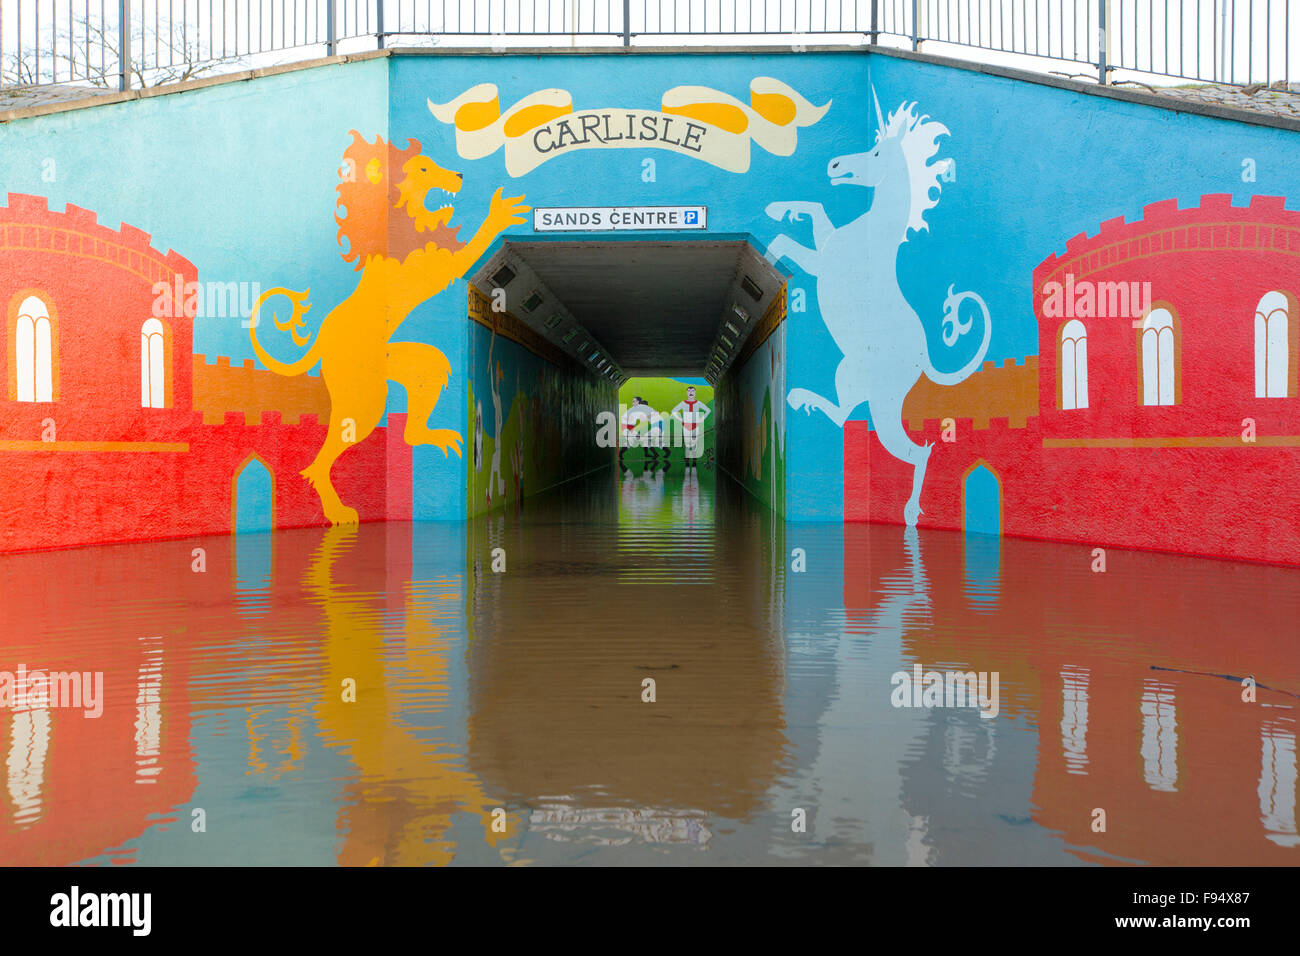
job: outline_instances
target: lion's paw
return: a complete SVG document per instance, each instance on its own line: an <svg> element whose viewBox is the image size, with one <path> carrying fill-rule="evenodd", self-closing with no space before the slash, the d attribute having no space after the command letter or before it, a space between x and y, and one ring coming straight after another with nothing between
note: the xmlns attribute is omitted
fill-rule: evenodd
<svg viewBox="0 0 1300 956"><path fill-rule="evenodd" d="M330 523L335 526L342 525L355 525L359 523L359 517L358 513L354 508L341 504L336 507L331 508L326 512L326 516Z"/></svg>

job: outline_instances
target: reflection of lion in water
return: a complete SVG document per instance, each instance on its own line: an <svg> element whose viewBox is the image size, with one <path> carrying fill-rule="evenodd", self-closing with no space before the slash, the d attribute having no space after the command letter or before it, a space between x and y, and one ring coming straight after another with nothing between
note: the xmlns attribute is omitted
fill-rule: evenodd
<svg viewBox="0 0 1300 956"><path fill-rule="evenodd" d="M273 315L276 328L289 331L297 345L306 346L311 334L301 334L309 290L299 293L283 288L271 288L260 297L249 320L253 350L266 367L283 375L299 375L321 362L321 376L329 394L331 407L327 437L313 462L300 473L317 489L326 518L333 524L356 523L356 510L341 503L329 477L333 464L350 445L365 439L384 417L389 379L404 385L409 401L404 438L409 445L428 444L461 455L461 435L452 429L430 429L427 424L451 371L446 355L430 344L388 341L412 310L465 275L504 229L525 222L521 196L504 200L498 187L484 222L468 244L455 239L460 227L448 228L455 206L448 204L431 211L424 205L431 190L453 195L461 190L462 174L446 171L421 154L417 140L402 151L378 137L373 145L354 130L340 173L336 217L339 241L349 241L343 257L363 273L353 293L325 317L309 350L289 365L273 358L258 342L256 328L261 306L270 297L283 294L293 303L292 314L284 321Z"/></svg>

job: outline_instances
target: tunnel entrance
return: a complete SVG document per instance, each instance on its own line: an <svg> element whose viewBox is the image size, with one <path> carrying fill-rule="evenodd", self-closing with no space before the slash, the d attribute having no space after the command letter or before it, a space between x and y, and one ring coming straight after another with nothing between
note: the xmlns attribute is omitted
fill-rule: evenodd
<svg viewBox="0 0 1300 956"><path fill-rule="evenodd" d="M519 510L528 497L607 467L617 478L620 520L654 512L666 521L710 522L714 482L734 480L774 512L783 513L784 477L785 279L744 235L685 238L540 238L504 241L470 278L469 423L473 447L467 483L467 514Z"/></svg>

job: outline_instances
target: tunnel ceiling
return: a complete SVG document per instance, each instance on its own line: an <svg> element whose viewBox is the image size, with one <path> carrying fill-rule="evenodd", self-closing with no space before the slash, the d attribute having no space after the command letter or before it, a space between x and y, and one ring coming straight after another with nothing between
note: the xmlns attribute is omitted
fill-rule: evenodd
<svg viewBox="0 0 1300 956"><path fill-rule="evenodd" d="M629 241L588 240L510 240L475 274L473 282L489 296L502 264L508 264L518 277L505 285L509 310L547 337L571 351L584 337L594 340L619 367L625 378L643 374L704 375L715 348L722 350L724 370L758 322L785 280L752 245L742 240ZM728 319L743 330L730 347L720 342L719 333ZM519 306L537 289L547 302L527 315ZM743 278L750 278L761 293L757 300L745 289ZM568 330L577 326L582 333L565 341ZM552 318L558 310L567 315L563 323ZM749 318L738 321L737 304Z"/></svg>

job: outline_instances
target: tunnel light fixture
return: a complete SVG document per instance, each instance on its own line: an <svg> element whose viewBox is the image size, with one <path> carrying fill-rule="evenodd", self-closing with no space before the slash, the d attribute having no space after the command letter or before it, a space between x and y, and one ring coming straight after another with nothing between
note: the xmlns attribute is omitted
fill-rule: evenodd
<svg viewBox="0 0 1300 956"><path fill-rule="evenodd" d="M724 327L734 335L739 335L740 329L733 324L729 321L724 321Z"/></svg>
<svg viewBox="0 0 1300 956"><path fill-rule="evenodd" d="M588 340L584 339L579 342L580 343L576 346L575 351L580 358L584 353L589 344Z"/></svg>
<svg viewBox="0 0 1300 956"><path fill-rule="evenodd" d="M763 293L761 289L751 277L743 273L741 284L743 290L756 302L762 301Z"/></svg>
<svg viewBox="0 0 1300 956"><path fill-rule="evenodd" d="M738 304L733 303L732 309L734 314L740 319L743 324L748 324L750 317L747 311Z"/></svg>
<svg viewBox="0 0 1300 956"><path fill-rule="evenodd" d="M565 344L569 344L578 333L577 328L571 329L563 336L562 341Z"/></svg>
<svg viewBox="0 0 1300 956"><path fill-rule="evenodd" d="M517 275L507 264L502 266L490 279L496 287L503 288L509 284Z"/></svg>
<svg viewBox="0 0 1300 956"><path fill-rule="evenodd" d="M547 320L545 324L546 328L550 329L554 329L562 323L563 317L561 313L556 313Z"/></svg>
<svg viewBox="0 0 1300 956"><path fill-rule="evenodd" d="M544 297L539 290L534 290L523 302L521 306L524 311L528 313L534 312L544 301Z"/></svg>

